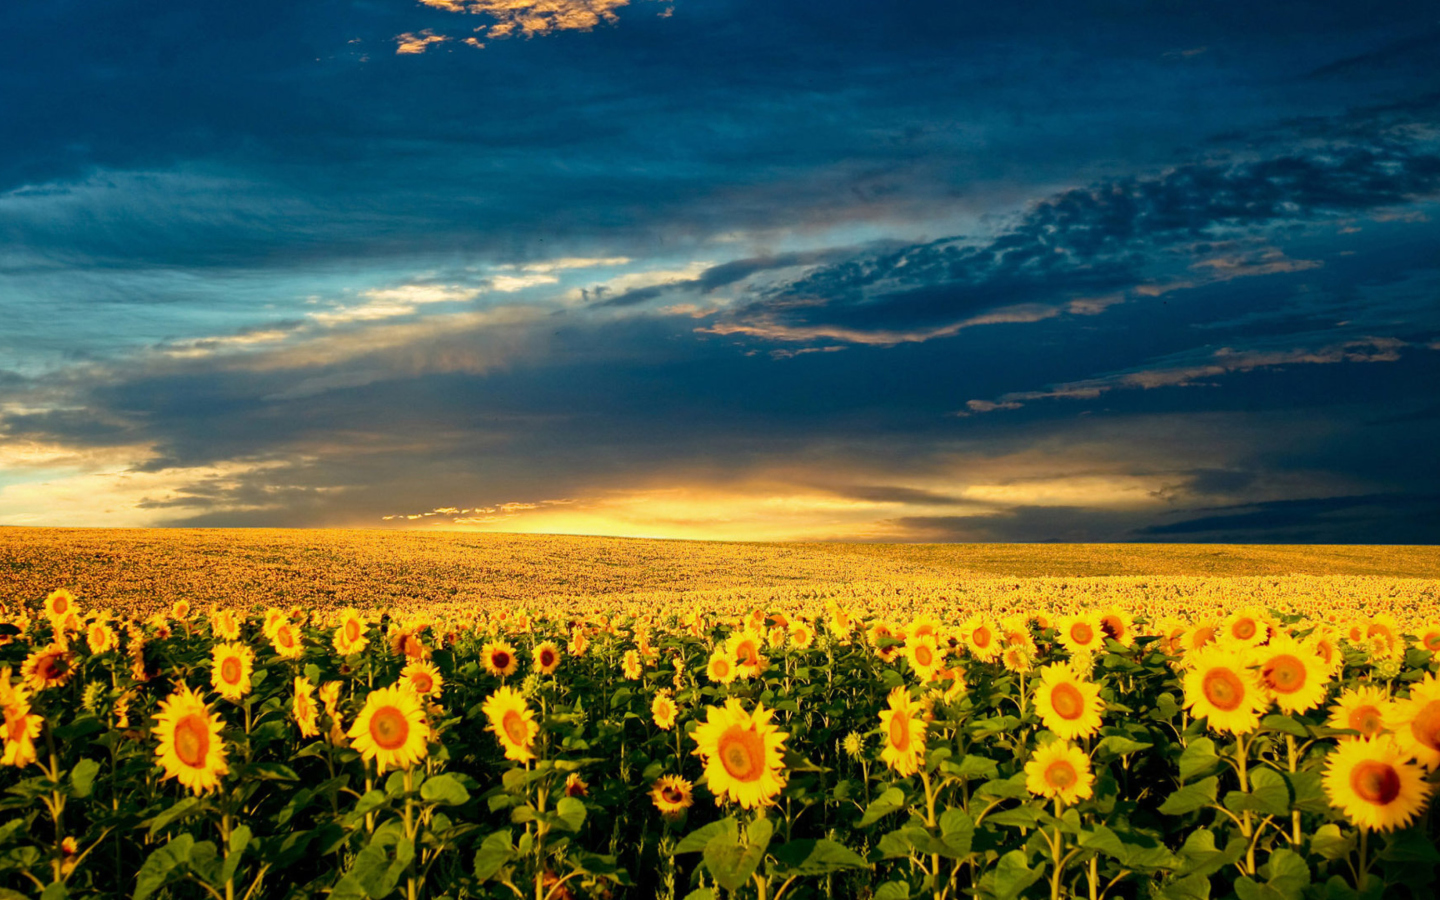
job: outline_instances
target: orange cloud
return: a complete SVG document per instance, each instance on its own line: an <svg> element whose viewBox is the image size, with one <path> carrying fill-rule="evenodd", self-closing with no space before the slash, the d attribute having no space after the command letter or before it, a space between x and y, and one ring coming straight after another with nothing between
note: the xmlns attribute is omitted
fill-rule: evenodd
<svg viewBox="0 0 1440 900"><path fill-rule="evenodd" d="M483 30L487 37L499 39L522 35L527 38L562 31L589 31L603 22L613 24L619 20L614 10L627 5L630 0L420 0L424 5L448 12L458 13L485 14L497 21Z"/></svg>
<svg viewBox="0 0 1440 900"><path fill-rule="evenodd" d="M406 55L423 54L431 44L448 41L449 37L435 34L432 29L426 29L418 34L410 33L405 33L395 36L398 45L396 51L397 55Z"/></svg>

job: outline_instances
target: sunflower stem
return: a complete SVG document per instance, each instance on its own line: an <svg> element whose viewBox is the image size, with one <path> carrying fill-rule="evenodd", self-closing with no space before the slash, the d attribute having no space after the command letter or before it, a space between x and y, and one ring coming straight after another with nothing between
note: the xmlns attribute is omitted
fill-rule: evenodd
<svg viewBox="0 0 1440 900"><path fill-rule="evenodd" d="M1293 774L1297 772L1297 750L1294 735L1286 734L1289 772ZM1292 844L1298 846L1302 841L1301 820L1301 812L1296 808L1292 813Z"/></svg>

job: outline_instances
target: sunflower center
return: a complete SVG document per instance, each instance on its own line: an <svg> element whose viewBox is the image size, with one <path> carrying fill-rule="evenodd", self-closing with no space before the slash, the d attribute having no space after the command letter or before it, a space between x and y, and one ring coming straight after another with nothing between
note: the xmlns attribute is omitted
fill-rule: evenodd
<svg viewBox="0 0 1440 900"><path fill-rule="evenodd" d="M496 651L492 656L492 663L495 668L502 670L507 669L510 664L511 658L510 654L504 651Z"/></svg>
<svg viewBox="0 0 1440 900"><path fill-rule="evenodd" d="M345 621L344 631L347 641L354 643L360 638L361 634L360 624L357 620L352 619Z"/></svg>
<svg viewBox="0 0 1440 900"><path fill-rule="evenodd" d="M1216 668L1208 671L1204 676L1202 686L1205 697L1213 705L1223 711L1233 711L1240 706L1245 694L1245 686L1237 674L1226 668Z"/></svg>
<svg viewBox="0 0 1440 900"><path fill-rule="evenodd" d="M1070 636L1077 644L1084 645L1088 644L1094 640L1094 630L1088 623L1080 622L1071 626L1070 631Z"/></svg>
<svg viewBox="0 0 1440 900"><path fill-rule="evenodd" d="M750 641L746 641L741 643L737 649L737 658L741 661L743 665L755 665L757 662L758 651L754 643Z"/></svg>
<svg viewBox="0 0 1440 900"><path fill-rule="evenodd" d="M974 630L972 638L976 646L983 647L987 647L992 643L993 637L992 633L987 626L981 625Z"/></svg>
<svg viewBox="0 0 1440 900"><path fill-rule="evenodd" d="M760 780L764 767L764 743L761 735L752 728L746 728L733 724L721 737L718 743L718 754L723 766L730 777L742 782L752 782Z"/></svg>
<svg viewBox="0 0 1440 900"><path fill-rule="evenodd" d="M678 788L671 786L665 786L661 791L663 799L667 802L673 804L677 804L683 801L685 795Z"/></svg>
<svg viewBox="0 0 1440 900"><path fill-rule="evenodd" d="M229 656L224 659L221 664L221 679L227 684L234 685L239 683L242 677L242 665L240 659L234 656Z"/></svg>
<svg viewBox="0 0 1440 900"><path fill-rule="evenodd" d="M1432 700L1413 719L1411 725L1412 734L1419 742L1433 750L1440 750L1440 700Z"/></svg>
<svg viewBox="0 0 1440 900"><path fill-rule="evenodd" d="M422 672L417 672L411 675L411 680L413 685L418 692L428 694L433 690L433 679L428 673Z"/></svg>
<svg viewBox="0 0 1440 900"><path fill-rule="evenodd" d="M1248 640L1255 636L1258 627L1256 622L1252 619L1246 618L1235 623L1232 629L1233 636L1242 640Z"/></svg>
<svg viewBox="0 0 1440 900"><path fill-rule="evenodd" d="M717 676L722 678L728 676L730 669L730 665L728 660L723 658L715 661L714 665L714 669Z"/></svg>
<svg viewBox="0 0 1440 900"><path fill-rule="evenodd" d="M1423 640L1424 646L1433 652L1440 652L1440 631L1433 631L1426 634Z"/></svg>
<svg viewBox="0 0 1440 900"><path fill-rule="evenodd" d="M47 681L57 679L65 674L66 669L61 658L60 654L51 654L37 659L36 672L41 678Z"/></svg>
<svg viewBox="0 0 1440 900"><path fill-rule="evenodd" d="M926 644L920 644L915 651L915 658L917 663L921 666L928 667L933 663L934 657L933 651Z"/></svg>
<svg viewBox="0 0 1440 900"><path fill-rule="evenodd" d="M288 628L281 628L277 633L277 639L278 643L287 648L293 646L294 642L294 635L292 629Z"/></svg>
<svg viewBox="0 0 1440 900"><path fill-rule="evenodd" d="M1061 683L1055 687L1051 694L1051 704L1057 714L1064 719L1071 720L1079 719L1083 715L1085 706L1083 695L1075 685L1068 683Z"/></svg>
<svg viewBox="0 0 1440 900"><path fill-rule="evenodd" d="M548 668L554 665L555 661L555 653L547 648L541 652L540 659L540 665L543 667Z"/></svg>
<svg viewBox="0 0 1440 900"><path fill-rule="evenodd" d="M1102 630L1106 636L1112 639L1118 640L1123 633L1123 625L1118 616L1110 615L1102 618L1101 623Z"/></svg>
<svg viewBox="0 0 1440 900"><path fill-rule="evenodd" d="M7 707L4 712L5 718L5 726L7 738L11 743L18 743L24 739L28 730L28 723L26 715L18 710Z"/></svg>
<svg viewBox="0 0 1440 900"><path fill-rule="evenodd" d="M1067 789L1075 785L1079 779L1078 773L1072 763L1067 760L1058 760L1049 764L1045 771L1045 780L1051 787L1061 790Z"/></svg>
<svg viewBox="0 0 1440 900"><path fill-rule="evenodd" d="M203 768L209 748L211 736L207 717L196 713L192 713L177 721L174 732L174 746L176 755L184 764L193 768Z"/></svg>
<svg viewBox="0 0 1440 900"><path fill-rule="evenodd" d="M1204 626L1199 628L1195 631L1192 643L1192 648L1199 648L1204 646L1214 640L1215 634L1215 629L1210 626Z"/></svg>
<svg viewBox="0 0 1440 900"><path fill-rule="evenodd" d="M1383 720L1380 710L1372 704L1358 707L1350 712L1347 723L1348 727L1360 732L1364 736L1369 737L1379 732L1383 727Z"/></svg>
<svg viewBox="0 0 1440 900"><path fill-rule="evenodd" d="M897 750L903 752L907 750L910 744L910 731L908 718L901 712L891 716L889 727L889 734L890 744Z"/></svg>
<svg viewBox="0 0 1440 900"><path fill-rule="evenodd" d="M54 607L56 614L62 615L68 611L69 607L69 602L67 598L63 596L55 598Z"/></svg>
<svg viewBox="0 0 1440 900"><path fill-rule="evenodd" d="M1401 782L1398 774L1393 766L1373 760L1364 760L1352 770L1350 780L1351 786L1356 795L1370 803L1379 806L1387 805L1396 799L1401 791Z"/></svg>
<svg viewBox="0 0 1440 900"><path fill-rule="evenodd" d="M1282 654L1269 659L1262 668L1262 672L1268 686L1274 691L1282 693L1294 693L1306 685L1306 669L1302 661L1294 655Z"/></svg>
<svg viewBox="0 0 1440 900"><path fill-rule="evenodd" d="M518 746L527 746L529 735L524 718L518 710L510 709L505 712L502 721L502 726L507 736L512 743Z"/></svg>
<svg viewBox="0 0 1440 900"><path fill-rule="evenodd" d="M405 746L409 735L410 724L403 712L394 706L383 706L375 711L369 723L369 732L372 739L382 750L393 751Z"/></svg>

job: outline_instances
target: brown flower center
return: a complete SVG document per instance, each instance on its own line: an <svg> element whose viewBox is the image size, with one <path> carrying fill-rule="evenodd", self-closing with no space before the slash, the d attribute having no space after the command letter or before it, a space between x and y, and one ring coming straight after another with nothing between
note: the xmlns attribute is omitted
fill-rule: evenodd
<svg viewBox="0 0 1440 900"><path fill-rule="evenodd" d="M542 668L548 669L554 666L556 662L556 657L553 650L547 648L541 651L540 658L540 664Z"/></svg>
<svg viewBox="0 0 1440 900"><path fill-rule="evenodd" d="M176 723L173 741L176 755L184 764L193 768L204 768L206 757L209 749L211 734L207 717L198 713L192 713L183 717Z"/></svg>
<svg viewBox="0 0 1440 900"><path fill-rule="evenodd" d="M1227 668L1214 668L1205 673L1201 687L1205 697L1214 706L1223 711L1228 712L1239 708L1245 696L1245 687L1243 682L1235 672Z"/></svg>
<svg viewBox="0 0 1440 900"><path fill-rule="evenodd" d="M684 795L682 791L673 786L667 786L661 789L662 798L668 803L673 804L680 804L684 799Z"/></svg>
<svg viewBox="0 0 1440 900"><path fill-rule="evenodd" d="M976 628L972 634L972 641L978 647L985 648L990 646L993 640L993 634L987 626L981 625Z"/></svg>
<svg viewBox="0 0 1440 900"><path fill-rule="evenodd" d="M1440 750L1440 700L1432 700L1414 718L1411 723L1412 733L1416 740L1432 750Z"/></svg>
<svg viewBox="0 0 1440 900"><path fill-rule="evenodd" d="M1076 643L1082 646L1090 644L1094 640L1095 636L1093 628L1087 623L1083 622L1077 622L1071 626L1069 633L1072 640Z"/></svg>
<svg viewBox="0 0 1440 900"><path fill-rule="evenodd" d="M1248 640L1257 634L1258 627L1257 623L1251 618L1242 618L1233 625L1231 630L1233 636L1241 640Z"/></svg>
<svg viewBox="0 0 1440 900"><path fill-rule="evenodd" d="M1078 773L1072 763L1067 760L1058 760L1049 764L1046 769L1044 775L1047 784L1059 790L1065 790L1077 784L1079 779Z"/></svg>
<svg viewBox="0 0 1440 900"><path fill-rule="evenodd" d="M1262 674L1271 690L1280 693L1293 693L1303 688L1307 681L1305 664L1293 654L1281 654L1267 660L1262 668Z"/></svg>
<svg viewBox="0 0 1440 900"><path fill-rule="evenodd" d="M394 706L383 706L376 710L372 716L369 725L369 732L372 739L380 748L389 751L397 750L406 744L410 729L409 721L401 710Z"/></svg>
<svg viewBox="0 0 1440 900"><path fill-rule="evenodd" d="M222 681L229 685L238 685L242 678L243 668L241 661L237 656L229 656L224 658L221 664L221 677Z"/></svg>
<svg viewBox="0 0 1440 900"><path fill-rule="evenodd" d="M903 752L909 748L911 738L910 734L909 721L905 714L902 712L892 715L889 725L889 738L891 746L897 750Z"/></svg>
<svg viewBox="0 0 1440 900"><path fill-rule="evenodd" d="M1360 732L1363 736L1370 737L1380 732L1384 726L1381 711L1374 705L1364 705L1356 708L1350 712L1347 722L1348 727Z"/></svg>
<svg viewBox="0 0 1440 900"><path fill-rule="evenodd" d="M433 689L434 684L433 679L428 673L422 671L411 674L411 682L415 689L420 693L426 694L430 693Z"/></svg>
<svg viewBox="0 0 1440 900"><path fill-rule="evenodd" d="M361 630L360 623L354 619L348 619L344 625L344 632L347 641L351 643L357 642L361 636Z"/></svg>
<svg viewBox="0 0 1440 900"><path fill-rule="evenodd" d="M502 719L502 726L511 743L523 747L527 746L529 741L529 732L523 716L519 711L512 709L506 711Z"/></svg>
<svg viewBox="0 0 1440 900"><path fill-rule="evenodd" d="M491 661L493 666L498 670L504 671L510 666L511 660L511 656L508 652L502 651L496 651L492 653Z"/></svg>
<svg viewBox="0 0 1440 900"><path fill-rule="evenodd" d="M1107 615L1101 619L1101 628L1105 635L1111 639L1118 640L1124 635L1124 627L1123 623L1119 617L1114 615Z"/></svg>
<svg viewBox="0 0 1440 900"><path fill-rule="evenodd" d="M915 650L915 659L918 665L924 667L928 667L932 665L934 661L934 652L925 644L919 644Z"/></svg>
<svg viewBox="0 0 1440 900"><path fill-rule="evenodd" d="M1079 719L1085 711L1085 706L1083 694L1073 683L1061 683L1054 688L1051 694L1051 704L1057 714L1064 719L1071 720Z"/></svg>
<svg viewBox="0 0 1440 900"><path fill-rule="evenodd" d="M1364 760L1352 769L1350 780L1351 786L1356 795L1369 803L1379 806L1384 806L1394 801L1401 793L1401 783L1399 775L1393 766L1373 760Z"/></svg>
<svg viewBox="0 0 1440 900"><path fill-rule="evenodd" d="M756 729L733 725L719 738L717 750L722 764L729 776L740 782L757 782L763 774L765 751L763 739Z"/></svg>

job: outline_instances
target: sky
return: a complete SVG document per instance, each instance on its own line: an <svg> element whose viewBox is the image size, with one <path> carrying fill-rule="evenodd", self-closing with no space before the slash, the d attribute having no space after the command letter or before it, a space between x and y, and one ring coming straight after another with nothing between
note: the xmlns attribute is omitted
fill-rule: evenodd
<svg viewBox="0 0 1440 900"><path fill-rule="evenodd" d="M841 0L295 0L200 4L17 0L0 11L0 525L354 527L750 540L1437 543L1440 535L1440 19L1433 2L845 2Z"/></svg>

